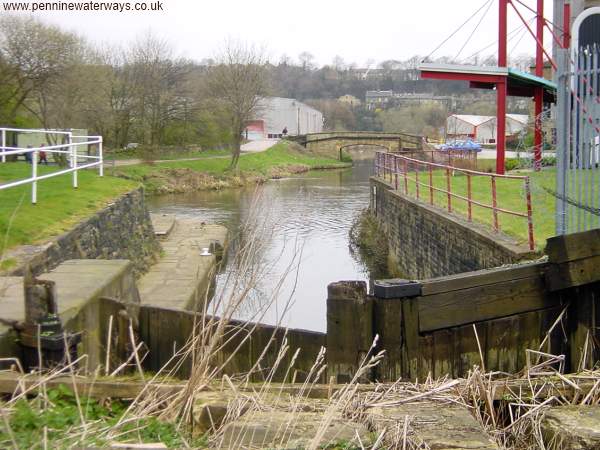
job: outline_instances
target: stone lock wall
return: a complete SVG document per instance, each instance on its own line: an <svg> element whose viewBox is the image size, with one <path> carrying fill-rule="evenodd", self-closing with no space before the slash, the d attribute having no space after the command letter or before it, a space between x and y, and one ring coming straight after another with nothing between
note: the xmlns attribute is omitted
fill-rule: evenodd
<svg viewBox="0 0 600 450"><path fill-rule="evenodd" d="M160 245L156 239L148 211L145 202L143 188L138 188L124 195L108 206L72 229L48 243L41 246L29 246L29 255L19 257L19 267L13 271L11 275L22 275L25 264L29 264L35 276L53 269L64 261L71 259L127 259L132 261L134 266L134 273L138 275L146 271L160 251Z"/></svg>
<svg viewBox="0 0 600 450"><path fill-rule="evenodd" d="M422 279L490 268L533 258L538 255L529 251L527 247L518 245L510 238L500 233L493 233L484 227L443 211L393 190L390 184L372 177L370 209L375 213L378 223L388 239L391 262L407 277Z"/></svg>

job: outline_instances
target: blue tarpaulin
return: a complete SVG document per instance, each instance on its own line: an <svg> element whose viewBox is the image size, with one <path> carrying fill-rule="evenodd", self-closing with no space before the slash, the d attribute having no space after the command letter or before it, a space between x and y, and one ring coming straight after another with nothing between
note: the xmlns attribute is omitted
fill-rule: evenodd
<svg viewBox="0 0 600 450"><path fill-rule="evenodd" d="M480 152L482 149L480 144L475 142L471 140L458 140L442 144L439 148L440 151L457 151L455 150L464 151L469 151Z"/></svg>

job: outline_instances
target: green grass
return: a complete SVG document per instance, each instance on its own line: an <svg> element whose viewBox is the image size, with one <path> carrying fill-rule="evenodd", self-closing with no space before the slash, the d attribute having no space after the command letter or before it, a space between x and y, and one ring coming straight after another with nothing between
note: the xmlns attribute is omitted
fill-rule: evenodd
<svg viewBox="0 0 600 450"><path fill-rule="evenodd" d="M534 238L538 249L542 249L545 244L545 240L555 234L555 198L543 188L554 189L555 169L547 169L540 172L511 172L515 175L530 175L531 194L533 209ZM496 178L497 208L523 213L527 213L524 181ZM500 230L523 244L527 244L528 240L527 219L499 212L498 219ZM490 177L485 176L472 176L472 199L486 205L492 205L492 189ZM467 176L456 171L450 178L452 192L463 197L467 198ZM491 227L493 223L493 210L476 205L472 205L472 219ZM452 211L463 217L467 217L467 201L452 197L451 202ZM433 171L433 184L435 188L447 190L447 179L444 171ZM434 191L434 205L446 209L448 201L446 193ZM420 186L419 191L421 201L429 203L431 198L429 188L425 186ZM416 196L416 191L414 173L410 173L408 181L408 191L411 196ZM429 174L422 171L419 175L419 182L429 184ZM399 190L404 193L404 178L399 176Z"/></svg>
<svg viewBox="0 0 600 450"><path fill-rule="evenodd" d="M188 158L209 158L217 156L226 156L230 155L230 151L226 149L212 149L197 151L182 149L184 150L170 150L160 151L155 154L153 159L162 160L174 160ZM113 152L113 151L106 152L105 157L106 161L116 160L120 160L143 159L142 151L136 149Z"/></svg>
<svg viewBox="0 0 600 450"><path fill-rule="evenodd" d="M43 448L44 434L45 429L49 448L59 448L108 447L111 441L106 437L100 436L98 431L105 427L114 427L125 412L127 404L116 399L102 404L93 399L80 397L81 412L89 429L85 436L75 433L81 425L81 415L73 392L66 385L60 385L59 388L47 390L48 406L42 409L43 402L40 397L29 400L19 400L11 411L7 418L13 436L7 434L5 426L0 427L0 448L12 447L11 437L19 448ZM153 417L147 417L122 425L118 431L121 435L118 440L122 442L132 441L149 443L162 442L169 448L184 448L186 442L196 448L206 448L206 442L202 437L196 438L189 436L184 437L174 424L160 421Z"/></svg>
<svg viewBox="0 0 600 450"><path fill-rule="evenodd" d="M120 195L138 186L136 182L108 176L100 178L95 170L79 171L79 189L72 189L72 174L62 175L38 182L38 197L36 205L31 204L31 185L29 184L0 191L0 255L6 244L7 249L17 245L38 243L68 230L75 224L88 217ZM31 176L31 166L25 163L0 163L0 183L25 179ZM57 166L38 166L39 174L43 174L58 170Z"/></svg>
<svg viewBox="0 0 600 450"><path fill-rule="evenodd" d="M304 165L312 168L335 167L344 167L348 165L335 159L316 156L305 151L301 151L290 148L290 142L281 142L263 152L241 155L238 165L238 172L267 175L270 169L277 167L283 167L293 165ZM231 175L236 173L229 170L230 159L226 158L214 158L205 160L191 161L173 161L151 164L142 164L118 168L119 172L131 178L138 180L164 169L189 169L217 176Z"/></svg>

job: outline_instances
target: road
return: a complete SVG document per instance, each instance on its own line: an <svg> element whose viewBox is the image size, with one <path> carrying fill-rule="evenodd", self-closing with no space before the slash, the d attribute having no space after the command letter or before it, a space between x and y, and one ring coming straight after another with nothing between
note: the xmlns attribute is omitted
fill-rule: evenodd
<svg viewBox="0 0 600 450"><path fill-rule="evenodd" d="M263 140L258 140L249 142L241 146L242 153L254 153L264 151L276 144L280 139L265 139Z"/></svg>
<svg viewBox="0 0 600 450"><path fill-rule="evenodd" d="M489 150L490 149L485 149L478 153L477 158L480 159L496 159L497 154L495 149ZM514 151L505 151L505 158L517 158L518 155L524 159L533 157L533 153L522 151L518 154L518 153ZM543 152L543 156L555 156L555 152Z"/></svg>

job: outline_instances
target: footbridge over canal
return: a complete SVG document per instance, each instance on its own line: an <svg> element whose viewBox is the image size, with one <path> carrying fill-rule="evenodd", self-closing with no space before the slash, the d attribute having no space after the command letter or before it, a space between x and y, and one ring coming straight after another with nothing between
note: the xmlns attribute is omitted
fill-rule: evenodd
<svg viewBox="0 0 600 450"><path fill-rule="evenodd" d="M365 147L372 147L374 152L381 149L393 152L404 150L423 149L423 137L400 132L396 133L372 132L353 132L331 131L333 132L314 133L290 137L289 139L300 144L312 152L320 155L337 158L341 157L342 151L350 151L354 148Z"/></svg>

